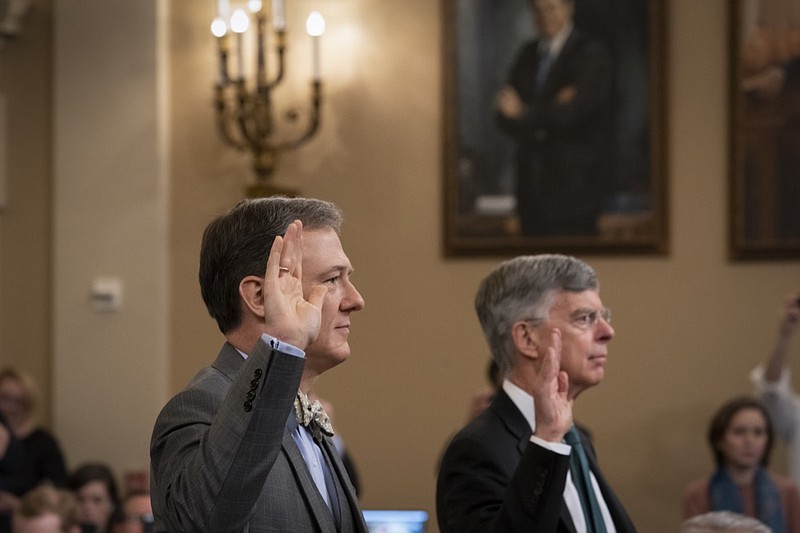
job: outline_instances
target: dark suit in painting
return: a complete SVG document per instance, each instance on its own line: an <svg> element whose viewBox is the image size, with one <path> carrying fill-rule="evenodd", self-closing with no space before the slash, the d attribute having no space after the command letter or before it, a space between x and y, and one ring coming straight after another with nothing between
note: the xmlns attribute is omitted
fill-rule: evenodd
<svg viewBox="0 0 800 533"><path fill-rule="evenodd" d="M443 458L437 485L437 514L441 533L472 533L575 532L575 527L563 499L563 495L569 466L569 456L556 453L530 442L531 427L505 391L499 390L489 408L466 426L452 439ZM598 482L618 533L632 533L636 530L617 497L602 475L596 463L593 450L584 434L582 438L593 472Z"/></svg>
<svg viewBox="0 0 800 533"><path fill-rule="evenodd" d="M591 235L596 233L596 220L602 206L603 187L608 181L608 171L612 145L610 121L611 66L607 52L603 45L573 29L549 68L543 82L536 83L541 59L539 40L534 40L524 45L517 57L511 71L508 84L516 91L525 106L523 115L514 119L498 114L498 125L517 142L516 156L517 176L517 209L523 234L537 236L566 235Z"/></svg>
<svg viewBox="0 0 800 533"><path fill-rule="evenodd" d="M225 344L214 363L200 372L185 389L170 400L159 415L154 430L151 446L152 492L157 531L190 532L341 532L366 533L367 529L359 510L354 490L330 439L323 437L320 446L329 463L336 487L337 513L331 512L314 483L304 460L287 427L293 420L293 404L306 360L275 350L260 341L246 361L230 344Z"/></svg>

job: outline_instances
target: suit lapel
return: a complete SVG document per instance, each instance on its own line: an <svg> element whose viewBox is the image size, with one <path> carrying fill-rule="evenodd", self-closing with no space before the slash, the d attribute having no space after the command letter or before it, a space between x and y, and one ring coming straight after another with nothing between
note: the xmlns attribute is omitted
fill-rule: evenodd
<svg viewBox="0 0 800 533"><path fill-rule="evenodd" d="M325 454L332 469L334 477L336 481L338 497L341 511L343 531L349 531L344 525L352 524L352 531L364 532L368 531L359 507L356 495L340 457L329 437L322 438L322 447Z"/></svg>
<svg viewBox="0 0 800 533"><path fill-rule="evenodd" d="M496 394L490 407L496 414L510 434L517 440L517 449L521 457L530 440L532 432L530 426L525 418L505 391L501 388Z"/></svg>
<svg viewBox="0 0 800 533"><path fill-rule="evenodd" d="M530 426L524 416L519 410L505 391L501 388L496 394L490 408L495 412L510 434L514 436L517 440L517 448L521 457L529 443L532 432ZM564 530L570 533L576 533L576 528L566 505L562 505L560 512L560 522Z"/></svg>
<svg viewBox="0 0 800 533"><path fill-rule="evenodd" d="M629 532L635 532L635 528L620 501L613 490L610 485L605 479L597 463L595 456L593 447L584 445L590 468L596 479L601 490L602 494L618 532L622 533ZM582 435L581 440L585 443L585 435Z"/></svg>
<svg viewBox="0 0 800 533"><path fill-rule="evenodd" d="M298 482L301 490L310 507L312 516L317 523L323 533L338 533L337 528L335 524L333 515L318 490L309 472L305 462L291 435L287 430L284 434L282 448Z"/></svg>

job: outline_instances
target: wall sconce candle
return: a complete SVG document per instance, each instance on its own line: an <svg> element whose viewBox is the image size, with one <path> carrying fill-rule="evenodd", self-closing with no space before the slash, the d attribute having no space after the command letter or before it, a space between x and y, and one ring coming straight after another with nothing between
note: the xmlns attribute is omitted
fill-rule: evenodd
<svg viewBox="0 0 800 533"><path fill-rule="evenodd" d="M325 21L321 14L317 11L312 11L309 15L306 22L306 31L312 38L313 52L312 50L313 80L318 82L321 78L320 55L320 39L325 29Z"/></svg>
<svg viewBox="0 0 800 533"><path fill-rule="evenodd" d="M224 141L239 150L252 152L257 184L248 188L248 196L253 197L277 194L295 194L294 191L278 188L270 183L281 154L299 147L309 141L317 132L320 124L322 89L320 62L320 38L325 28L325 21L319 12L312 12L306 22L306 29L312 39L312 71L310 108L307 114L307 123L302 132L292 138L279 134L281 123L275 116L273 91L284 79L287 69L285 57L287 35L284 0L272 0L268 3L263 0L215 0L217 16L211 24L211 31L218 43L219 73L215 89L217 127ZM231 32L235 37L236 72L230 74L228 65ZM248 71L245 66L251 57L245 53L246 45L255 42L255 69ZM285 122L293 122L300 114L292 109L285 114ZM244 37L254 29L255 33L253 40ZM270 55L275 57L275 63L267 62ZM253 76L248 79L248 72L254 72Z"/></svg>

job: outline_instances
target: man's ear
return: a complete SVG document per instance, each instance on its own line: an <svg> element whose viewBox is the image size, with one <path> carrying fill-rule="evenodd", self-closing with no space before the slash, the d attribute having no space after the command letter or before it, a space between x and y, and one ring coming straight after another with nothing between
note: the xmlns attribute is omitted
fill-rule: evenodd
<svg viewBox="0 0 800 533"><path fill-rule="evenodd" d="M247 276L240 281L239 288L239 293L244 309L246 309L256 316L263 319L265 317L264 300L264 286L263 279L256 276Z"/></svg>
<svg viewBox="0 0 800 533"><path fill-rule="evenodd" d="M538 344L539 346L538 329L528 321L519 321L513 324L511 333L514 344L517 351L524 356L536 360L539 356Z"/></svg>

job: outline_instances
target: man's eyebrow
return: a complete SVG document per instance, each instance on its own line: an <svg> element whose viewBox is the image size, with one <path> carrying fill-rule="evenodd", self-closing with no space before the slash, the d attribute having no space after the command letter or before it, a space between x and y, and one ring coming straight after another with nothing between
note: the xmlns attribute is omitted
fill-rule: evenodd
<svg viewBox="0 0 800 533"><path fill-rule="evenodd" d="M321 277L327 277L332 274L338 273L340 275L344 273L352 274L354 270L352 266L344 265L335 265L322 272Z"/></svg>

